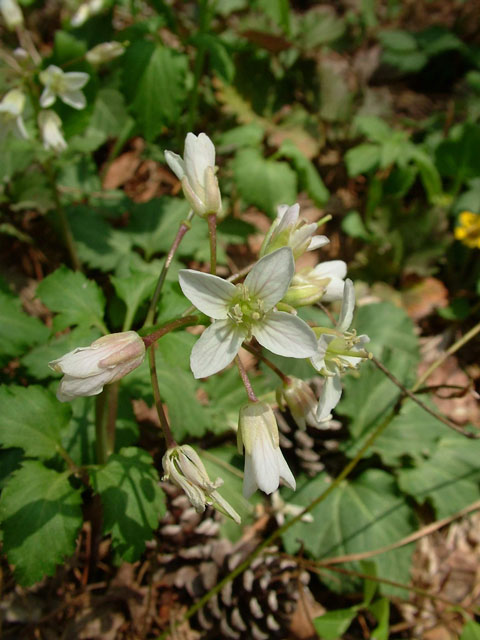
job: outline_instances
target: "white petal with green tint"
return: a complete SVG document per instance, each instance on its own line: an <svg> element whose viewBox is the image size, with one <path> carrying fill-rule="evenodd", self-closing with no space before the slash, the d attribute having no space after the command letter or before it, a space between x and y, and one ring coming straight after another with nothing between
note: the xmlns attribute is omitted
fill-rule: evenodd
<svg viewBox="0 0 480 640"><path fill-rule="evenodd" d="M226 367L235 358L242 343L246 336L245 332L237 327L230 319L216 321L206 329L194 346L191 353L190 361L190 365L195 378L203 378L214 374Z"/></svg>
<svg viewBox="0 0 480 640"><path fill-rule="evenodd" d="M179 275L179 283L185 296L202 312L215 319L227 319L228 305L237 291L235 285L217 276L192 270L180 270Z"/></svg>
<svg viewBox="0 0 480 640"><path fill-rule="evenodd" d="M167 149L164 153L166 161L169 167L175 174L180 181L185 176L185 165L183 160L180 155L168 150Z"/></svg>
<svg viewBox="0 0 480 640"><path fill-rule="evenodd" d="M267 255L257 262L247 276L244 283L251 295L262 299L266 310L270 309L284 297L294 273L294 263L292 251L289 247L283 247Z"/></svg>
<svg viewBox="0 0 480 640"><path fill-rule="evenodd" d="M313 356L317 351L317 340L314 333L306 323L298 317L285 312L271 311L263 320L262 322L253 327L252 333L261 345L273 352L279 355L296 358L305 358Z"/></svg>
<svg viewBox="0 0 480 640"><path fill-rule="evenodd" d="M317 420L322 421L329 419L332 411L338 403L342 394L342 388L340 375L334 375L326 378L324 385L321 391L317 411Z"/></svg>
<svg viewBox="0 0 480 640"><path fill-rule="evenodd" d="M352 323L355 304L355 294L352 280L348 279L345 282L341 313L337 325L338 331L343 332L347 331Z"/></svg>

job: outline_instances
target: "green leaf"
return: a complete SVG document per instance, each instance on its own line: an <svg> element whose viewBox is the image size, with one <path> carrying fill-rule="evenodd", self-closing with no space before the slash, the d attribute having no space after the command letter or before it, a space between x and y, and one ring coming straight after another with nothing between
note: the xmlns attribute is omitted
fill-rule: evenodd
<svg viewBox="0 0 480 640"><path fill-rule="evenodd" d="M188 57L173 50L146 40L137 40L127 50L123 57L124 69L124 85L125 93L130 103L132 110L137 117L143 133L148 140L154 139L162 130L165 126L174 124L180 115L187 95L186 84L186 76L188 65Z"/></svg>
<svg viewBox="0 0 480 640"><path fill-rule="evenodd" d="M112 455L104 467L90 472L91 480L95 491L100 494L103 507L104 523L104 533L111 534L117 562L123 561L130 562L136 561L144 550L145 544L150 538L160 519L165 513L164 495L159 485L159 478L151 457L146 451L133 447L123 449L117 454Z"/></svg>
<svg viewBox="0 0 480 640"><path fill-rule="evenodd" d="M441 175L447 176L455 179L458 184L469 179L477 177L480 173L480 157L477 151L480 145L480 126L472 123L467 123L454 130L449 139L443 142L437 147L436 154L436 165Z"/></svg>
<svg viewBox="0 0 480 640"><path fill-rule="evenodd" d="M347 151L344 158L349 176L353 177L363 173L366 173L379 165L381 149L377 144L371 144L365 143L352 148Z"/></svg>
<svg viewBox="0 0 480 640"><path fill-rule="evenodd" d="M70 407L59 402L48 390L35 386L24 387L10 386L1 386L0 391L0 405L2 409L0 416L0 442L3 447L19 447L23 449L26 455L48 459L52 458L56 453L56 449L60 442L60 432L68 423L70 416Z"/></svg>
<svg viewBox="0 0 480 640"><path fill-rule="evenodd" d="M277 162L273 160L265 160L257 150L251 149L240 149L233 162L234 177L240 194L246 203L255 205L273 217L276 213L276 208L280 203L293 204L297 199L297 179L296 175L289 165L283 162Z"/></svg>
<svg viewBox="0 0 480 640"><path fill-rule="evenodd" d="M143 272L133 272L128 278L118 278L111 276L111 281L119 298L126 304L127 310L125 325L127 330L131 327L137 310L142 303L152 295L158 278L156 275L150 274Z"/></svg>
<svg viewBox="0 0 480 640"><path fill-rule="evenodd" d="M343 231L352 238L359 238L369 243L373 238L367 229L359 212L357 211L350 211L343 219L341 225Z"/></svg>
<svg viewBox="0 0 480 640"><path fill-rule="evenodd" d="M260 145L265 134L264 128L258 122L252 122L248 124L238 126L221 133L216 138L216 146L221 148L227 151L231 148L235 149L243 147L255 147Z"/></svg>
<svg viewBox="0 0 480 640"><path fill-rule="evenodd" d="M435 203L443 193L443 188L441 178L437 168L430 155L417 147L413 147L411 156L418 168L423 185L428 197L429 202Z"/></svg>
<svg viewBox="0 0 480 640"><path fill-rule="evenodd" d="M3 547L9 562L15 566L15 577L23 586L28 586L38 581L45 575L53 575L57 565L74 553L76 537L82 524L81 493L70 485L68 472L60 473L44 467L39 461L26 461L10 480L0 496L0 518L3 524Z"/></svg>
<svg viewBox="0 0 480 640"><path fill-rule="evenodd" d="M2 159L0 166L0 178L3 183L11 179L14 174L25 171L34 159L35 155L35 150L30 140L26 140L14 137L12 134L4 137L0 142L0 156Z"/></svg>
<svg viewBox="0 0 480 640"><path fill-rule="evenodd" d="M468 620L465 624L463 628L462 633L459 640L480 640L480 624L472 620Z"/></svg>
<svg viewBox="0 0 480 640"><path fill-rule="evenodd" d="M58 314L53 321L53 331L59 331L73 325L96 326L103 329L103 316L105 300L103 293L98 285L94 282L89 280L80 272L73 272L63 266L42 280L37 289L37 294L47 307Z"/></svg>
<svg viewBox="0 0 480 640"><path fill-rule="evenodd" d="M286 157L292 161L299 178L300 187L306 190L307 193L318 206L323 206L328 200L330 195L328 190L324 184L314 164L307 158L293 142L287 140L282 143L277 155Z"/></svg>
<svg viewBox="0 0 480 640"><path fill-rule="evenodd" d="M18 469L23 458L23 451L19 448L10 448L6 449L0 449L0 490L2 490L7 484L12 473Z"/></svg>
<svg viewBox="0 0 480 640"><path fill-rule="evenodd" d="M216 35L212 33L199 33L192 38L192 42L197 48L200 46L208 50L210 66L212 70L218 75L221 80L227 84L231 84L235 74L235 66L227 47L223 41Z"/></svg>
<svg viewBox="0 0 480 640"><path fill-rule="evenodd" d="M335 10L328 6L317 6L302 15L299 20L298 32L297 36L298 44L302 49L310 50L332 42L338 39L344 34L346 26L345 20L337 16Z"/></svg>
<svg viewBox="0 0 480 640"><path fill-rule="evenodd" d="M394 132L390 126L383 120L377 116L367 115L360 115L354 118L355 129L371 141L382 145L384 142L388 141Z"/></svg>
<svg viewBox="0 0 480 640"><path fill-rule="evenodd" d="M8 358L20 355L33 345L46 340L50 333L49 329L36 318L29 316L21 310L20 300L19 300L0 291L0 362L6 362ZM8 357L6 360L4 356Z"/></svg>
<svg viewBox="0 0 480 640"><path fill-rule="evenodd" d="M480 478L480 443L452 434L441 439L431 457L425 461L418 463L414 469L403 469L398 471L399 484L403 491L413 496L419 503L423 503L426 499L430 500L434 507L438 518L447 517L480 498L479 484Z"/></svg>
<svg viewBox="0 0 480 640"><path fill-rule="evenodd" d="M105 140L110 137L118 137L127 123L130 119L125 105L125 101L121 92L111 88L102 88L97 94L91 119L85 135L93 133L102 134Z"/></svg>
<svg viewBox="0 0 480 640"><path fill-rule="evenodd" d="M300 522L294 525L284 534L283 539L288 553L297 553L301 540L307 553L317 559L325 558L377 549L397 541L415 530L415 518L413 512L398 492L394 479L386 472L370 468L353 481L344 481L322 502L311 511L314 521L310 523ZM379 577L383 577L400 582L408 582L412 547L410 545L380 555L374 559ZM331 485L331 478L323 473L298 488L296 493L289 493L287 499L301 506L308 505ZM347 567L360 571L359 563L348 563ZM338 590L338 582L332 580L330 586ZM382 591L390 593L395 590L382 586Z"/></svg>
<svg viewBox="0 0 480 640"><path fill-rule="evenodd" d="M389 633L390 602L387 598L381 598L369 606L368 609L375 617L378 623L376 628L371 633L372 640L389 640Z"/></svg>
<svg viewBox="0 0 480 640"><path fill-rule="evenodd" d="M319 99L320 103L319 114L321 118L330 122L345 122L351 117L352 105L354 94L350 89L346 75L333 68L330 63L322 62L319 69L320 91Z"/></svg>
<svg viewBox="0 0 480 640"><path fill-rule="evenodd" d="M57 337L53 337L48 343L42 344L34 348L25 356L21 359L21 363L32 377L38 380L45 380L55 375L52 370L47 366L49 362L62 356L78 347L88 346L101 336L101 332L95 328L87 328L83 326L77 327L68 333Z"/></svg>
<svg viewBox="0 0 480 640"><path fill-rule="evenodd" d="M358 611L358 607L352 607L345 609L341 609L330 611L314 620L313 623L316 631L323 640L337 640L343 636L351 624Z"/></svg>

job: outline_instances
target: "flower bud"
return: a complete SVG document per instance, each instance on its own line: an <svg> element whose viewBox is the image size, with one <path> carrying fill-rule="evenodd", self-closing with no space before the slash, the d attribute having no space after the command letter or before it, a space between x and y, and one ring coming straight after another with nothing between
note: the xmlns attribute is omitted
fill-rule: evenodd
<svg viewBox="0 0 480 640"><path fill-rule="evenodd" d="M89 18L101 12L104 6L104 0L89 0L81 4L71 19L71 25L74 27L79 27L83 25Z"/></svg>
<svg viewBox="0 0 480 640"><path fill-rule="evenodd" d="M89 63L93 65L99 65L110 61L122 55L125 51L125 47L122 43L114 41L102 43L94 47L86 53L86 58Z"/></svg>
<svg viewBox="0 0 480 640"><path fill-rule="evenodd" d="M185 141L184 156L183 160L179 155L167 150L165 152L165 158L170 168L176 175L181 182L185 197L194 211L201 217L206 217L213 214L220 215L222 211L221 196L217 179L215 175L215 148L209 137L204 132L196 136L192 133L188 133Z"/></svg>
<svg viewBox="0 0 480 640"><path fill-rule="evenodd" d="M308 384L302 380L294 377L290 377L284 382L283 386L278 388L276 394L278 406L283 409L288 408L299 429L305 430L307 425L312 427L321 428L316 418L316 413L318 402L312 390Z"/></svg>
<svg viewBox="0 0 480 640"><path fill-rule="evenodd" d="M7 27L9 30L14 31L18 27L22 26L24 21L22 11L16 0L0 0L0 10L1 12Z"/></svg>
<svg viewBox="0 0 480 640"><path fill-rule="evenodd" d="M95 341L88 347L78 348L49 363L50 369L64 374L57 391L57 398L62 402L70 401L77 397L98 395L103 389L104 385L109 384L123 377L142 363L145 353L145 346L141 337L135 331L128 331L104 336Z"/></svg>
<svg viewBox="0 0 480 640"><path fill-rule="evenodd" d="M344 288L344 280L346 276L347 266L345 262L341 260L336 260L332 261L327 261L319 264L313 269L303 270L293 276L289 289L282 301L295 307L310 305L322 300L325 302L331 302L342 299Z"/></svg>
<svg viewBox="0 0 480 640"><path fill-rule="evenodd" d="M268 495L278 489L280 479L284 480L287 485L294 490L296 486L295 480L284 458L279 445L279 435L275 416L270 406L263 402L255 402L244 406L240 409L237 436L237 442L240 453L245 448L245 460L243 494L248 499L258 487Z"/></svg>
<svg viewBox="0 0 480 640"><path fill-rule="evenodd" d="M43 143L44 148L48 150L50 149L59 153L67 148L67 144L62 134L61 127L62 122L59 116L52 110L41 110L38 116L38 123Z"/></svg>
<svg viewBox="0 0 480 640"><path fill-rule="evenodd" d="M240 516L222 496L218 493L217 488L223 484L223 480L219 477L212 483L200 458L194 449L189 444L168 449L163 458L162 463L165 474L163 480L169 480L185 492L192 505L199 514L205 511L206 506L210 505L239 524L241 520Z"/></svg>
<svg viewBox="0 0 480 640"><path fill-rule="evenodd" d="M277 216L265 238L260 251L260 256L263 256L276 250L284 246L291 246L294 258L297 259L304 253L321 247L330 242L326 236L315 235L317 230L317 223L308 224L305 220L299 219L299 214L300 208L298 202L290 207L287 205L279 205L277 211Z"/></svg>
<svg viewBox="0 0 480 640"><path fill-rule="evenodd" d="M0 142L10 130L17 136L26 139L28 138L28 132L26 131L22 116L25 103L25 96L22 91L15 89L11 89L4 97L0 103Z"/></svg>

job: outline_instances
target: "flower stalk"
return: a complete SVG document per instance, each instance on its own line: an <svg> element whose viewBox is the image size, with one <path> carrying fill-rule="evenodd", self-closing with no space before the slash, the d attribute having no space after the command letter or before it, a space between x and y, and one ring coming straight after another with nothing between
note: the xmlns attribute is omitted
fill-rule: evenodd
<svg viewBox="0 0 480 640"><path fill-rule="evenodd" d="M207 218L209 232L210 254L210 273L216 276L216 255L217 251L216 246L216 214L209 214Z"/></svg>
<svg viewBox="0 0 480 640"><path fill-rule="evenodd" d="M252 402L258 402L258 399L254 391L245 368L238 354L235 358L235 362L239 371L240 376L245 387L248 398Z"/></svg>

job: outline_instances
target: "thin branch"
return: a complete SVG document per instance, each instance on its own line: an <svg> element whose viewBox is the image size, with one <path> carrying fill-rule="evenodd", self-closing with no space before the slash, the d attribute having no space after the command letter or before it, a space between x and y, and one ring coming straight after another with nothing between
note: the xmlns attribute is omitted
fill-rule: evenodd
<svg viewBox="0 0 480 640"><path fill-rule="evenodd" d="M252 402L258 402L258 399L254 391L244 366L238 354L235 359L241 378L246 390L248 398Z"/></svg>
<svg viewBox="0 0 480 640"><path fill-rule="evenodd" d="M444 424L451 429L465 437L471 439L476 439L480 438L480 431L478 434L466 431L448 419L429 407L416 397L415 393L406 388L373 354L370 359L402 392L404 396L408 397L430 415Z"/></svg>
<svg viewBox="0 0 480 640"><path fill-rule="evenodd" d="M164 325L157 330L147 335L142 338L145 345L145 348L149 348L152 344L159 340L161 337L178 328L197 322L199 317L194 315L182 317L168 323Z"/></svg>
<svg viewBox="0 0 480 640"><path fill-rule="evenodd" d="M216 276L216 258L217 254L216 237L216 225L217 221L216 218L216 214L210 214L207 218L209 234L210 252L210 273Z"/></svg>
<svg viewBox="0 0 480 640"><path fill-rule="evenodd" d="M284 374L278 367L265 356L263 354L260 349L255 348L251 345L243 343L242 348L249 352L255 356L259 359L275 373L282 381L286 383L290 383L290 379L288 375Z"/></svg>
<svg viewBox="0 0 480 640"><path fill-rule="evenodd" d="M155 405L162 430L165 438L167 449L174 447L177 445L170 428L166 415L164 411L159 389L158 378L156 367L155 354L155 343L149 348L149 361L152 385Z"/></svg>

